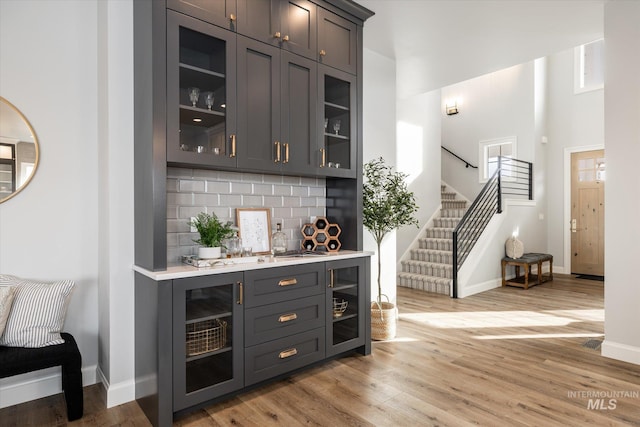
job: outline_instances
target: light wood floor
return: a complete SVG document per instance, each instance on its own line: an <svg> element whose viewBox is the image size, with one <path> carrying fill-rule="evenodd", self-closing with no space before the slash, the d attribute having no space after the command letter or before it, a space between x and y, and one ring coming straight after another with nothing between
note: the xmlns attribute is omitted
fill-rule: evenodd
<svg viewBox="0 0 640 427"><path fill-rule="evenodd" d="M600 351L582 346L590 339L603 339L603 282L575 279L557 274L553 281L526 290L508 287L496 289L460 300L399 288L400 319L397 340L374 343L373 355L366 357L355 355L336 360L189 415L175 422L179 426L271 426L317 425L322 426L458 426L475 425L498 426L577 426L640 425L640 366L620 362L600 356ZM148 426L148 422L135 402L105 410L101 385L85 388L85 417L69 425L106 426ZM65 425L66 413L62 397L58 395L0 410L0 425ZM588 409L589 398L574 394L582 392L634 392L637 397L617 397L614 409ZM609 398L605 398L603 408L609 408Z"/></svg>

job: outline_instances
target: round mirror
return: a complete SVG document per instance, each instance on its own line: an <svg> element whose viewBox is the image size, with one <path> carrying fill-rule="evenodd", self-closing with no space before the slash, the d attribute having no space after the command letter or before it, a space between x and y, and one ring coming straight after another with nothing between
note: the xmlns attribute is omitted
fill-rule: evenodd
<svg viewBox="0 0 640 427"><path fill-rule="evenodd" d="M39 148L35 132L26 118L16 107L4 98L0 96L0 203L9 200L27 186L37 169L39 158Z"/></svg>

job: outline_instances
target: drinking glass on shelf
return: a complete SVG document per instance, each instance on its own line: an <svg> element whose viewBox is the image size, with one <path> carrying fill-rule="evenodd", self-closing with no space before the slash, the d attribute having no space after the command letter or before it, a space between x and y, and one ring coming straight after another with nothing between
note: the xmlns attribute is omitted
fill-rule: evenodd
<svg viewBox="0 0 640 427"><path fill-rule="evenodd" d="M197 103L199 98L200 92L199 88L195 87L189 87L188 90L189 98L192 103L192 106L195 107Z"/></svg>
<svg viewBox="0 0 640 427"><path fill-rule="evenodd" d="M213 108L215 98L214 97L214 93L212 92L206 92L203 94L205 98L205 103L208 108L208 110L212 110L212 106Z"/></svg>
<svg viewBox="0 0 640 427"><path fill-rule="evenodd" d="M335 120L333 125L333 129L335 133L335 135L338 135L341 127L341 120Z"/></svg>

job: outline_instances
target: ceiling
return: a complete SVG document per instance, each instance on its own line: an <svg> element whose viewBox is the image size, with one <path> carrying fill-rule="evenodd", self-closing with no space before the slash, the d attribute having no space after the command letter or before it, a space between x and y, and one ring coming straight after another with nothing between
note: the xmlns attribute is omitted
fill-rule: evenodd
<svg viewBox="0 0 640 427"><path fill-rule="evenodd" d="M360 4L376 13L364 24L364 48L396 60L396 76L398 97L405 97L438 89L442 87L568 49L603 37L603 12L605 0L355 0Z"/></svg>

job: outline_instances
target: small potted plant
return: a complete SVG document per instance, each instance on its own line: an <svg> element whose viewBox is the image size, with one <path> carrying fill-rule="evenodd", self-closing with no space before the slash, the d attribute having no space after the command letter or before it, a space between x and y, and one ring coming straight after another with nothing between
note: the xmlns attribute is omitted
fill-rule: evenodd
<svg viewBox="0 0 640 427"><path fill-rule="evenodd" d="M409 191L405 182L406 174L399 172L393 172L393 168L385 164L385 160L381 157L364 164L363 205L363 224L372 234L377 244L378 260L378 293L377 300L371 303L371 316L372 340L383 340L395 337L396 325L396 305L387 299L387 303L382 301L381 270L381 244L385 236L390 232L404 225L414 224L418 228L418 222L414 215L418 208L416 204L413 192Z"/></svg>
<svg viewBox="0 0 640 427"><path fill-rule="evenodd" d="M201 246L198 251L198 257L202 259L207 259L220 258L221 254L221 248L223 239L233 236L233 230L231 222L222 223L215 214L209 214L201 212L192 220L188 222L191 227L195 227L201 238L193 241Z"/></svg>

